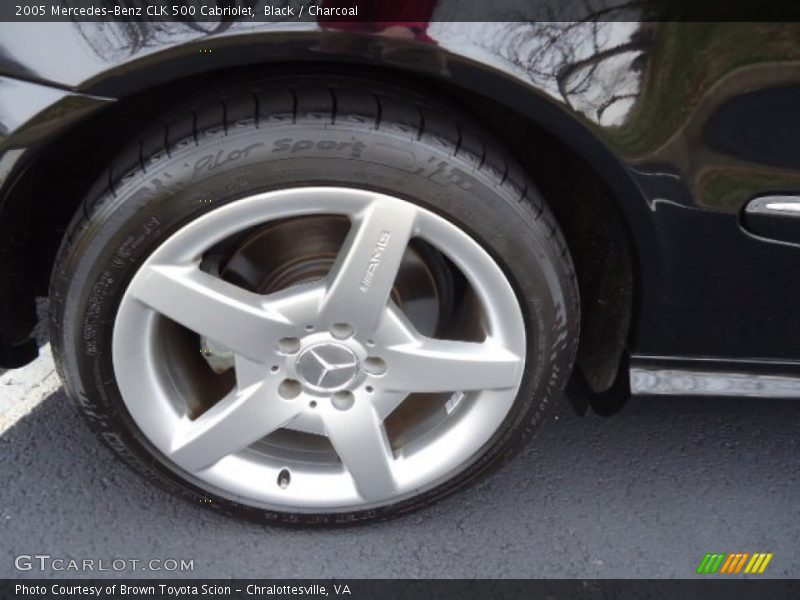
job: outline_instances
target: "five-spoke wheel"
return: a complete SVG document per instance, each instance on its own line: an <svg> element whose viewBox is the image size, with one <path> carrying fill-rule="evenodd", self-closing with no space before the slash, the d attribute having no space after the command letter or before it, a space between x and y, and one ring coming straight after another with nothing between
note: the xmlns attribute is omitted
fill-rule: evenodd
<svg viewBox="0 0 800 600"><path fill-rule="evenodd" d="M405 88L319 75L309 78L280 77L184 99L114 159L73 220L63 242L51 284L51 336L56 362L67 390L98 435L134 470L178 495L225 512L269 522L327 524L382 519L423 507L474 482L512 457L552 412L571 370L577 346L579 317L577 285L566 244L535 185L502 147L459 110Z"/></svg>
<svg viewBox="0 0 800 600"><path fill-rule="evenodd" d="M298 510L347 509L391 502L441 482L465 464L499 427L515 399L525 361L525 327L514 292L494 260L458 227L427 210L403 200L374 192L329 187L284 190L246 198L211 212L174 233L146 260L132 280L119 308L114 336L114 366L125 403L136 423L168 460L209 484L268 506L290 506ZM204 255L214 246L245 231L286 219L315 218L323 206L326 214L346 216L351 226L327 275L266 294L245 289L204 268ZM391 296L411 240L421 240L439 252L463 278L477 302L470 327L479 329L479 342L423 336ZM170 373L190 370L177 355L164 354L169 342L158 337L185 333L164 324L164 319L198 335L216 355L230 354L234 378L232 388L198 412L182 395ZM427 396L429 406L405 411L403 426L392 437L385 423L411 397ZM296 446L313 436L328 439L333 452L298 457ZM288 449L271 442L277 432L290 444L293 432L300 433Z"/></svg>

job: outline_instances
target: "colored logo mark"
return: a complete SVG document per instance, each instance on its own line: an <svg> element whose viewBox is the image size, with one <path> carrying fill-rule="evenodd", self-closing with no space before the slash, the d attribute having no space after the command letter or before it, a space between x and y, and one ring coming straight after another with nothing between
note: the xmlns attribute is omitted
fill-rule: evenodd
<svg viewBox="0 0 800 600"><path fill-rule="evenodd" d="M697 574L735 574L739 573L754 574L759 574L763 573L773 557L773 553L707 553L697 568Z"/></svg>

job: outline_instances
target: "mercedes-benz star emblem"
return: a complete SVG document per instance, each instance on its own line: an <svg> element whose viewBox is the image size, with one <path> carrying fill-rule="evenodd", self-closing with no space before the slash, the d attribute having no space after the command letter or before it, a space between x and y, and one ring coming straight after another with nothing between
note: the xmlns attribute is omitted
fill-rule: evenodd
<svg viewBox="0 0 800 600"><path fill-rule="evenodd" d="M334 391L342 388L349 384L356 376L358 372L358 359L354 352L344 345L333 343L320 343L305 350L297 359L296 368L298 375L308 386L321 391Z"/></svg>

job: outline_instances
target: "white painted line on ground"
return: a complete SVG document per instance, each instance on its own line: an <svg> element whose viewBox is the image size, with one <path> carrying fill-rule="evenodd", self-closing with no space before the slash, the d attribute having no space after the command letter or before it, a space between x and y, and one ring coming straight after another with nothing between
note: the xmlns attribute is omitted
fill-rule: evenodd
<svg viewBox="0 0 800 600"><path fill-rule="evenodd" d="M62 385L55 370L49 343L40 349L40 357L25 367L8 371L0 375L0 436L17 422L32 411L39 404L57 390Z"/></svg>

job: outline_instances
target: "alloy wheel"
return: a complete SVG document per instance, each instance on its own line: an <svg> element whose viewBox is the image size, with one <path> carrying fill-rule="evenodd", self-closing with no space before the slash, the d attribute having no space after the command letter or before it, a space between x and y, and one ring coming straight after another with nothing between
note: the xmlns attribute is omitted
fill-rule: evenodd
<svg viewBox="0 0 800 600"><path fill-rule="evenodd" d="M210 211L173 233L138 269L120 303L113 334L113 365L120 391L130 416L167 466L178 471L209 492L257 507L296 512L340 512L386 505L431 489L467 468L501 428L518 394L526 357L526 335L519 303L510 282L492 257L461 227L414 203L376 192L340 187L285 189L243 198ZM289 220L332 217L348 220L340 244L327 263L318 259L315 268L297 267L304 277L283 277L283 283L264 291L228 275L235 261L224 253L260 228ZM399 291L402 270L425 253L413 254L416 243L433 249L464 284L457 289L462 312L445 333L414 313L421 299ZM247 265L270 260L264 248L245 257ZM300 233L280 251L304 245ZM295 263L281 258L281 268Z"/></svg>

